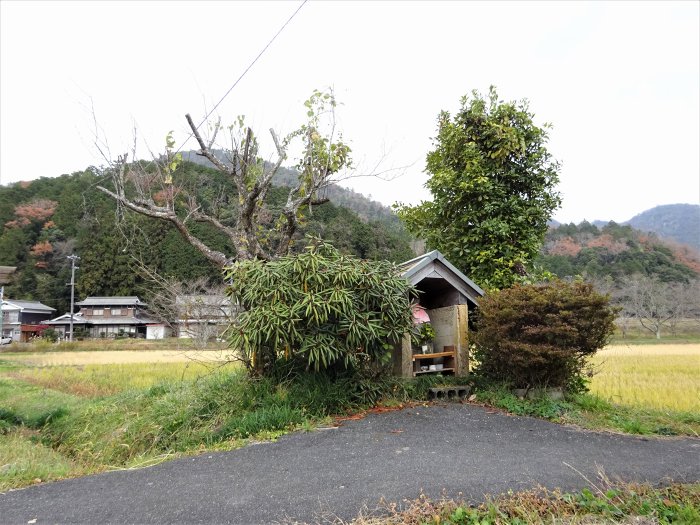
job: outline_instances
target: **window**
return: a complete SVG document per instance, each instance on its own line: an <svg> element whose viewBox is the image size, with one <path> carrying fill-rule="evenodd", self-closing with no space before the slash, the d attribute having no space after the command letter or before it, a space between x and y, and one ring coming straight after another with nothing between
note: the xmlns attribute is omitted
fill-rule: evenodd
<svg viewBox="0 0 700 525"><path fill-rule="evenodd" d="M100 316L104 315L104 311L103 309L99 309L95 308L92 313L93 315Z"/></svg>
<svg viewBox="0 0 700 525"><path fill-rule="evenodd" d="M119 316L122 315L122 311L121 308L112 308L111 311L111 315L115 316Z"/></svg>

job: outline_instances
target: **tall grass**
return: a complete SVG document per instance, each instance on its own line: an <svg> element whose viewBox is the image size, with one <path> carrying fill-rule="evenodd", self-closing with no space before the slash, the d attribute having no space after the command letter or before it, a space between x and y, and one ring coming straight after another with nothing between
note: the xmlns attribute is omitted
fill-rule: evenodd
<svg viewBox="0 0 700 525"><path fill-rule="evenodd" d="M42 481L56 480L71 475L75 476L83 472L79 466L56 451L40 442L38 433L22 429L18 429L0 436L0 492L12 488Z"/></svg>

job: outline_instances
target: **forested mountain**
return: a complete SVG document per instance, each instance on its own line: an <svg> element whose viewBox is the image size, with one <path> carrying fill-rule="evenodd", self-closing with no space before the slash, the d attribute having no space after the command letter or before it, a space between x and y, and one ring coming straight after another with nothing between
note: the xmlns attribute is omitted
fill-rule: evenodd
<svg viewBox="0 0 700 525"><path fill-rule="evenodd" d="M40 300L62 313L68 309L70 270L66 256L74 252L82 257L77 274L77 296L146 294L144 277L136 270L139 262L156 270L162 275L188 281L202 276L216 279L220 274L200 253L182 239L170 224L118 210L113 200L96 189L96 185L106 183L96 169L0 187L0 265L18 266L16 280L5 289L8 297ZM613 222L600 227L586 222L579 224L559 224L553 221L536 264L562 277L582 275L592 278L612 277L617 283L631 274L645 274L666 282L689 282L700 275L700 255L690 247ZM320 235L344 251L361 257L402 261L413 257L411 238L391 210L352 191L337 186L329 189L327 195L332 201L306 211L294 249L304 247L303 236L308 233ZM178 170L184 187L196 192L199 200L212 202L218 199L225 203L236 192L229 180L219 172L207 167L200 157L190 154L185 156L198 162L184 162ZM638 216L629 222L675 235L682 232L692 237L697 230L699 205L659 206ZM268 195L267 206L272 213L282 207L295 174L293 170L281 169L273 188ZM193 225L194 232L211 247L226 253L233 253L226 237L206 224ZM275 215L271 213L267 226L271 227Z"/></svg>
<svg viewBox="0 0 700 525"><path fill-rule="evenodd" d="M580 275L591 278L604 278L609 276L616 282L620 282L624 277L638 274L654 277L664 282L677 282L686 283L700 276L700 254L691 247L660 238L654 234L642 232L627 225L621 225L611 222L601 228L585 221L577 225L572 223L550 228L538 259L537 264L561 277L567 277Z"/></svg>
<svg viewBox="0 0 700 525"><path fill-rule="evenodd" d="M625 223L638 230L655 233L661 237L669 238L681 243L686 244L700 250L700 205L694 204L675 204L658 206L640 213Z"/></svg>
<svg viewBox="0 0 700 525"><path fill-rule="evenodd" d="M119 210L112 199L96 189L96 185L106 183L95 169L82 172L14 184L0 188L0 264L19 267L14 283L6 287L6 297L39 300L63 313L69 308L70 289L65 285L70 279L70 269L66 256L74 252L82 257L76 279L78 296L146 294L146 280L137 270L138 263L146 265L164 275L187 281L201 276L217 279L220 272L194 248L182 240L180 235L170 224ZM331 201L306 211L294 248L302 249L305 234L321 235L343 251L365 258L386 259L398 262L414 257L409 245L411 238L389 210L375 211L373 202L366 200L364 219L356 212L335 203L336 199L331 191ZM225 200L236 194L232 183L219 172L195 163L185 162L177 169L184 186L195 192L202 201ZM225 236L207 224L194 224L192 230L212 248L228 253L234 253ZM268 194L267 206L272 210L281 208L289 190L284 186L275 186Z"/></svg>

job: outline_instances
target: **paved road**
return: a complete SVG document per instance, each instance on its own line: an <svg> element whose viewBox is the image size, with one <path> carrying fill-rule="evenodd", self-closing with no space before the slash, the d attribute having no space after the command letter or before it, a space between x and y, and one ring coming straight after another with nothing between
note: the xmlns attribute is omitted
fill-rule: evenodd
<svg viewBox="0 0 700 525"><path fill-rule="evenodd" d="M313 521L331 513L345 519L354 517L363 506L374 510L381 496L391 502L418 496L422 491L431 496L463 494L468 499L479 500L483 494L530 488L537 484L568 489L586 486L582 474L594 480L600 467L609 477L656 482L665 480L700 481L700 439L648 439L582 431L530 418L510 417L474 406L455 404L446 406L421 407L370 416L363 420L349 421L339 428L285 436L275 443L260 444L233 451L180 459L147 469L115 472L41 485L0 495L0 523L125 523L273 523L293 519Z"/></svg>

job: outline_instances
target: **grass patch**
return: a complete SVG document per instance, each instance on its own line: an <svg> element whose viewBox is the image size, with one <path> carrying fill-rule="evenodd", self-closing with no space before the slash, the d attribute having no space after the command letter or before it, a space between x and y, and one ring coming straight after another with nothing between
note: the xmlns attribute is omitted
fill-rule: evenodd
<svg viewBox="0 0 700 525"><path fill-rule="evenodd" d="M649 435L679 435L700 436L700 412L685 412L667 411L628 406L622 406L611 403L593 394L583 394L571 396L564 400L553 400L546 397L531 399L522 399L515 396L507 386L500 385L481 386L476 393L477 401L502 409L514 415L537 417L560 423L571 424L594 430L614 430L632 434Z"/></svg>
<svg viewBox="0 0 700 525"><path fill-rule="evenodd" d="M54 422L84 404L83 400L71 395L49 390L41 389L20 381L0 377L0 420L4 422L6 427L19 425L34 429L39 429L50 423Z"/></svg>
<svg viewBox="0 0 700 525"><path fill-rule="evenodd" d="M477 506L451 500L432 501L425 497L407 503L405 508L399 509L397 505L389 505L387 516L375 517L361 517L351 522L357 525L524 525L557 523L576 524L610 523L667 524L683 524L688 525L700 523L700 484L676 484L661 488L655 488L648 484L612 484L608 482L599 487L587 488L577 492L568 493L539 489L490 497Z"/></svg>
<svg viewBox="0 0 700 525"><path fill-rule="evenodd" d="M51 448L41 443L37 432L19 428L4 434L0 433L0 492L40 482L55 480L71 476L76 476L84 473L83 469Z"/></svg>
<svg viewBox="0 0 700 525"><path fill-rule="evenodd" d="M9 477L8 486L21 486L35 479L54 479L68 475L151 464L168 458L209 449L229 449L237 447L249 440L271 439L296 428L308 429L332 415L344 415L353 410L369 407L381 401L395 405L417 397L425 398L429 387L447 379L436 377L407 382L392 378L375 381L363 381L343 376L332 379L320 374L296 376L280 383L265 379L252 380L239 368L224 368L208 374L205 369L191 371L191 376L182 378L183 364L161 365L136 364L69 367L11 369L0 381L0 429L9 449L17 445L19 454L33 443L37 457L50 450L55 455L45 461L48 472L56 465L54 477L43 475ZM19 447L16 436L29 431L34 432L32 443L23 442Z"/></svg>
<svg viewBox="0 0 700 525"><path fill-rule="evenodd" d="M59 351L39 353L35 352L13 353L0 354L0 365L9 361L29 366L76 366L95 365L165 363L206 363L214 365L226 363L230 352L214 350L196 351L189 351L172 349L156 350L133 350L123 349L117 350L70 352Z"/></svg>

